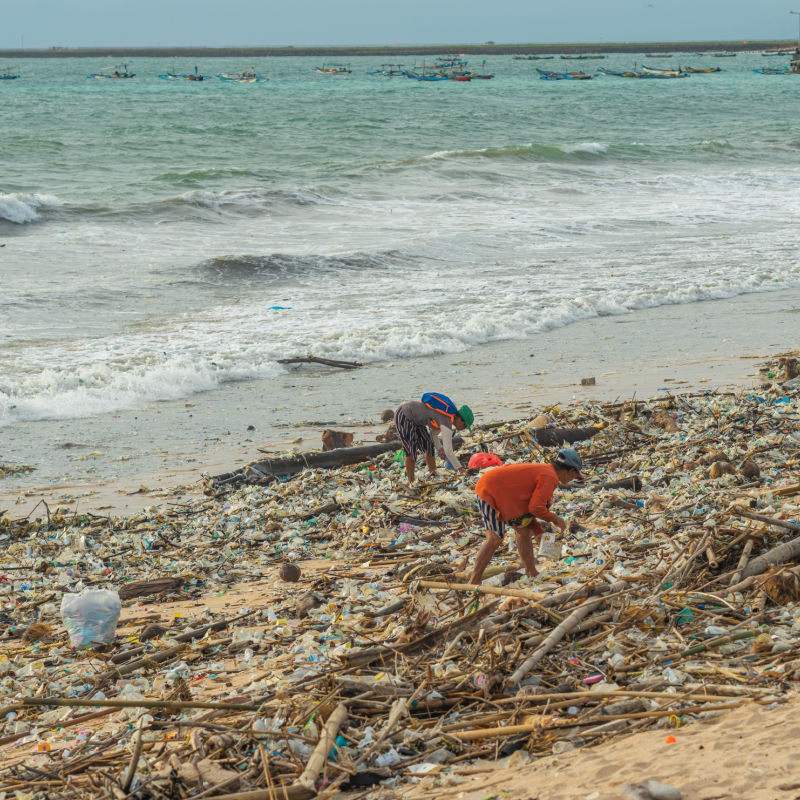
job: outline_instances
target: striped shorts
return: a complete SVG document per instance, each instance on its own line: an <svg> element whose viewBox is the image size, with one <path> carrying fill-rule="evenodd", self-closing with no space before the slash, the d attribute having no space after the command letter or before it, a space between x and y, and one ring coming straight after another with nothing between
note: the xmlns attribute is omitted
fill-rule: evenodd
<svg viewBox="0 0 800 800"><path fill-rule="evenodd" d="M484 528L493 532L502 540L504 537L505 524L500 518L497 510L487 502L481 498L477 496L477 504L483 520Z"/></svg>
<svg viewBox="0 0 800 800"><path fill-rule="evenodd" d="M395 412L394 420L398 435L405 455L415 459L421 454L434 455L434 444L430 433L427 428L415 424L399 409Z"/></svg>

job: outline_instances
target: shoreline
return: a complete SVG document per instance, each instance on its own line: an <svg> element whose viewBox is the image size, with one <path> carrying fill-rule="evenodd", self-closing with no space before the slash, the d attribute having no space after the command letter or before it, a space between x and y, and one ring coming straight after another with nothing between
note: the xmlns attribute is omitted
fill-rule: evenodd
<svg viewBox="0 0 800 800"><path fill-rule="evenodd" d="M146 57L257 57L312 56L435 55L444 52L464 52L483 55L509 55L525 53L548 54L555 52L570 54L583 52L608 53L669 52L693 52L698 49L746 52L779 47L793 47L796 40L771 40L746 42L718 40L718 41L598 43L584 43L454 44L374 46L312 46L176 47L59 47L32 49L0 49L0 58L93 58L116 57L123 58Z"/></svg>
<svg viewBox="0 0 800 800"><path fill-rule="evenodd" d="M21 423L4 429L4 463L35 467L33 471L0 479L0 510L13 517L26 515L42 498L49 504L69 504L83 511L125 513L162 501L181 503L181 498L199 496L202 475L224 473L259 459L264 452L320 450L322 431L330 426L354 432L356 444L372 442L386 427L380 420L381 412L434 387L473 407L478 424L535 415L548 405L652 396L747 384L757 378L755 360L797 348L796 328L800 306L800 288L683 305L662 306L622 315L587 319L525 339L485 344L463 353L368 364L357 370L298 367L277 378L221 385L217 390L151 406L87 418ZM581 379L594 377L597 385L581 386Z"/></svg>

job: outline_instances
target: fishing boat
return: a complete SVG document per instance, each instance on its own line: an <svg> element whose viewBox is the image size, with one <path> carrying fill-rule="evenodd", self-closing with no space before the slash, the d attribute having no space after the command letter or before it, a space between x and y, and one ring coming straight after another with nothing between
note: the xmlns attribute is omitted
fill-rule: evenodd
<svg viewBox="0 0 800 800"><path fill-rule="evenodd" d="M174 81L178 80L187 81L203 81L206 77L199 73L197 65L196 67L195 65L193 73L180 73L176 72L174 67L170 70L156 76L160 79Z"/></svg>
<svg viewBox="0 0 800 800"><path fill-rule="evenodd" d="M791 69L787 66L783 66L781 67L772 67L754 68L753 72L760 74L768 75L791 74Z"/></svg>
<svg viewBox="0 0 800 800"><path fill-rule="evenodd" d="M562 73L558 72L546 71L537 68L541 80L590 80L595 76L581 71L577 72L570 72Z"/></svg>
<svg viewBox="0 0 800 800"><path fill-rule="evenodd" d="M404 64L382 64L379 70L367 71L366 74L372 76L395 77L403 77L407 74L403 68Z"/></svg>
<svg viewBox="0 0 800 800"><path fill-rule="evenodd" d="M318 73L330 75L349 75L352 71L349 64L344 64L324 63L320 66L315 68Z"/></svg>
<svg viewBox="0 0 800 800"><path fill-rule="evenodd" d="M721 52L717 53L712 53L713 57L720 58L725 58L736 57L738 53L732 53Z"/></svg>
<svg viewBox="0 0 800 800"><path fill-rule="evenodd" d="M704 74L720 72L722 71L720 67L705 68L701 68L683 67L683 71L690 74Z"/></svg>
<svg viewBox="0 0 800 800"><path fill-rule="evenodd" d="M642 71L648 74L661 75L672 77L676 77L682 74L683 70L679 67L674 69L666 69L654 68L643 65L641 66Z"/></svg>
<svg viewBox="0 0 800 800"><path fill-rule="evenodd" d="M760 56L761 55L766 57L791 55L794 51L790 48L777 48L761 52Z"/></svg>
<svg viewBox="0 0 800 800"><path fill-rule="evenodd" d="M135 77L135 73L129 72L127 62L108 68L102 68L99 72L90 74L86 77L89 79L130 79Z"/></svg>
<svg viewBox="0 0 800 800"><path fill-rule="evenodd" d="M20 73L13 71L17 68L7 67L0 73L0 80L14 80L20 78Z"/></svg>
<svg viewBox="0 0 800 800"><path fill-rule="evenodd" d="M218 79L224 82L249 83L258 83L267 81L269 79L256 73L254 66L238 74L226 73L222 73L215 75Z"/></svg>
<svg viewBox="0 0 800 800"><path fill-rule="evenodd" d="M671 54L661 54L651 53L647 53L646 52L645 57L652 58L671 58L674 56Z"/></svg>
<svg viewBox="0 0 800 800"><path fill-rule="evenodd" d="M551 60L556 57L553 55L542 56L536 55L516 55L512 57L515 60Z"/></svg>
<svg viewBox="0 0 800 800"><path fill-rule="evenodd" d="M640 77L640 73L633 71L616 71L610 70L602 66L599 66L597 72L603 75L630 78L635 78Z"/></svg>
<svg viewBox="0 0 800 800"><path fill-rule="evenodd" d="M643 79L681 79L690 77L690 75L682 71L680 72L668 72L664 73L652 72L641 72L636 76Z"/></svg>

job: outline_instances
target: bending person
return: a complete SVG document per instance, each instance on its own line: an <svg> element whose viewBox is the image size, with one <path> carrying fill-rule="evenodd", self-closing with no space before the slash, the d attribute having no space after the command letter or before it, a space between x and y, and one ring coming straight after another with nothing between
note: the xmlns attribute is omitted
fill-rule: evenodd
<svg viewBox="0 0 800 800"><path fill-rule="evenodd" d="M414 482L416 458L423 453L428 468L432 474L436 474L435 452L448 461L456 471L463 471L463 467L453 449L453 429L460 431L470 427L474 421L474 416L470 408L465 405L458 409L445 395L425 395L422 399L430 402L410 401L403 404L395 411L394 421L404 454L404 466L409 484Z"/></svg>
<svg viewBox="0 0 800 800"><path fill-rule="evenodd" d="M505 465L488 470L482 475L476 486L477 501L484 523L486 539L478 553L470 583L479 584L494 553L503 542L505 525L510 525L515 531L518 551L528 576L533 577L537 575L533 549L532 536L539 542L543 531L540 520L551 522L558 526L562 534L567 530L567 521L549 510L556 487L566 485L576 478L582 479L581 469L583 465L580 455L570 447L559 450L552 463L526 463Z"/></svg>

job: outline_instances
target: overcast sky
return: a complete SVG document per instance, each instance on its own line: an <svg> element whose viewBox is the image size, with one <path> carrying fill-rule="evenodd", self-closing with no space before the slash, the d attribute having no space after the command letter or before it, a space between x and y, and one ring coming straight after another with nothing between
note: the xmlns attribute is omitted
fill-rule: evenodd
<svg viewBox="0 0 800 800"><path fill-rule="evenodd" d="M517 43L729 40L734 41L797 38L799 18L788 13L800 9L800 0L749 0L481 0L284 0L39 0L0 0L0 48L68 46L233 46L430 44L449 43Z"/></svg>

